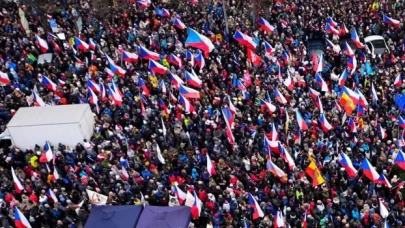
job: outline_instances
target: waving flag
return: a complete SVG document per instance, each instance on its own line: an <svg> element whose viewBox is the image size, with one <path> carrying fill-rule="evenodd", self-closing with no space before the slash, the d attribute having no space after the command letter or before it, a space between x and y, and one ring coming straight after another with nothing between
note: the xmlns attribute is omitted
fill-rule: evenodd
<svg viewBox="0 0 405 228"><path fill-rule="evenodd" d="M49 162L53 160L54 156L53 152L50 145L48 141L46 141L44 148L45 153L47 160L47 162Z"/></svg>
<svg viewBox="0 0 405 228"><path fill-rule="evenodd" d="M137 54L128 52L127 51L123 51L122 54L122 61L127 62L132 62L137 63L139 59L139 56Z"/></svg>
<svg viewBox="0 0 405 228"><path fill-rule="evenodd" d="M187 71L186 72L186 78L187 84L188 84L195 87L200 88L202 88L202 80L197 77L197 75L195 75Z"/></svg>
<svg viewBox="0 0 405 228"><path fill-rule="evenodd" d="M120 106L122 105L122 96L110 86L107 89L109 95L115 105Z"/></svg>
<svg viewBox="0 0 405 228"><path fill-rule="evenodd" d="M400 72L396 78L395 77L394 85L398 87L400 87L403 83L402 76Z"/></svg>
<svg viewBox="0 0 405 228"><path fill-rule="evenodd" d="M325 64L325 63L324 59L323 54L321 54L318 65L317 64L317 68L316 72L322 72L323 68L323 67Z"/></svg>
<svg viewBox="0 0 405 228"><path fill-rule="evenodd" d="M14 187L16 192L19 193L23 193L21 192L25 189L24 188L18 177L17 177L13 168L14 167L11 167L11 171L13 180Z"/></svg>
<svg viewBox="0 0 405 228"><path fill-rule="evenodd" d="M210 39L205 36L200 34L196 31L190 28L188 30L188 36L185 42L185 46L187 47L188 46L193 47L199 49L203 51L205 55L205 57L208 57L210 52L215 48L213 44Z"/></svg>
<svg viewBox="0 0 405 228"><path fill-rule="evenodd" d="M191 113L195 111L195 109L193 105L192 105L188 99L181 95L179 95L179 104L180 102L183 106L185 110L185 112L187 112Z"/></svg>
<svg viewBox="0 0 405 228"><path fill-rule="evenodd" d="M395 159L395 164L399 166L401 169L405 170L405 153L400 150L397 155Z"/></svg>
<svg viewBox="0 0 405 228"><path fill-rule="evenodd" d="M194 56L189 50L186 50L186 59L190 61L190 64L193 68L195 64Z"/></svg>
<svg viewBox="0 0 405 228"><path fill-rule="evenodd" d="M286 99L283 95L282 92L281 94L277 88L274 90L274 95L276 100L282 104L287 104L287 100Z"/></svg>
<svg viewBox="0 0 405 228"><path fill-rule="evenodd" d="M78 49L84 51L84 52L88 50L90 46L88 45L90 44L88 44L77 37L76 36L74 37L75 47Z"/></svg>
<svg viewBox="0 0 405 228"><path fill-rule="evenodd" d="M357 48L362 49L360 48L364 48L364 43L363 45L360 41L360 38L359 38L355 29L352 29L351 36L352 41L356 44Z"/></svg>
<svg viewBox="0 0 405 228"><path fill-rule="evenodd" d="M382 138L380 139L384 139L388 136L384 128L382 128L380 124L377 126L377 132L378 132L380 137Z"/></svg>
<svg viewBox="0 0 405 228"><path fill-rule="evenodd" d="M141 9L145 9L149 7L151 5L151 1L149 0L143 0L136 2L138 3L138 7Z"/></svg>
<svg viewBox="0 0 405 228"><path fill-rule="evenodd" d="M124 77L126 72L126 71L119 66L106 54L105 55L105 56L107 59L109 63L109 67L111 71L115 74L120 75L118 76Z"/></svg>
<svg viewBox="0 0 405 228"><path fill-rule="evenodd" d="M307 173L313 180L312 186L314 187L324 183L325 181L321 173L316 165L314 161L311 161L311 162L307 168L305 169L305 173Z"/></svg>
<svg viewBox="0 0 405 228"><path fill-rule="evenodd" d="M261 17L257 20L257 22L263 30L269 33L272 33L274 31L275 27L271 25L268 21Z"/></svg>
<svg viewBox="0 0 405 228"><path fill-rule="evenodd" d="M47 77L45 75L41 75L41 83L50 90L54 92L58 91L57 90L57 85L53 82Z"/></svg>
<svg viewBox="0 0 405 228"><path fill-rule="evenodd" d="M301 131L305 131L308 130L308 127L306 123L302 117L299 111L297 109L296 112L296 119L301 130Z"/></svg>
<svg viewBox="0 0 405 228"><path fill-rule="evenodd" d="M362 107L367 108L368 108L368 102L364 95L362 94L360 90L356 88L355 92L357 93L359 97L359 100L358 105L359 103Z"/></svg>
<svg viewBox="0 0 405 228"><path fill-rule="evenodd" d="M45 102L42 99L37 93L34 92L36 91L32 91L32 95L31 96L35 106L38 107L42 107L46 106Z"/></svg>
<svg viewBox="0 0 405 228"><path fill-rule="evenodd" d="M291 156L287 150L287 149L284 148L280 153L283 158L287 163L289 167L289 170L293 170L296 167L295 164L294 160Z"/></svg>
<svg viewBox="0 0 405 228"><path fill-rule="evenodd" d="M274 228L280 228L280 227L284 228L285 226L285 222L281 211L277 211L275 216L274 217Z"/></svg>
<svg viewBox="0 0 405 228"><path fill-rule="evenodd" d="M346 80L347 81L349 74L349 73L346 68L342 73L340 77L339 76L339 80L338 83L340 88L342 88L345 84Z"/></svg>
<svg viewBox="0 0 405 228"><path fill-rule="evenodd" d="M266 41L264 41L264 45L266 53L266 56L270 57L274 55L275 49L270 45L272 44L270 44Z"/></svg>
<svg viewBox="0 0 405 228"><path fill-rule="evenodd" d="M320 92L317 91L311 88L309 88L309 92L310 96L314 99L316 99L316 97L320 96Z"/></svg>
<svg viewBox="0 0 405 228"><path fill-rule="evenodd" d="M208 152L206 156L207 162L207 170L210 175L210 176L215 175L216 175L216 172L215 167L214 167L212 162L208 154Z"/></svg>
<svg viewBox="0 0 405 228"><path fill-rule="evenodd" d="M249 36L244 34L237 30L235 33L233 38L241 44L247 47L248 49L255 50L257 45L254 41L252 37Z"/></svg>
<svg viewBox="0 0 405 228"><path fill-rule="evenodd" d="M99 113L98 98L94 92L92 91L94 90L89 89L88 92L88 98L90 103L96 106L97 113Z"/></svg>
<svg viewBox="0 0 405 228"><path fill-rule="evenodd" d="M157 145L156 143L156 149L157 157L161 164L165 164L165 161L162 155L161 150L158 143Z"/></svg>
<svg viewBox="0 0 405 228"><path fill-rule="evenodd" d="M155 74L162 74L162 75L166 74L169 70L164 66L159 63L154 61L155 60L150 59L149 62L149 69Z"/></svg>
<svg viewBox="0 0 405 228"><path fill-rule="evenodd" d="M200 53L199 55L195 56L195 61L196 63L200 69L200 70L204 68L205 66L205 60L202 54Z"/></svg>
<svg viewBox="0 0 405 228"><path fill-rule="evenodd" d="M160 59L160 55L158 53L151 51L144 47L140 46L139 47L139 54L140 58L148 60L152 60L159 61Z"/></svg>
<svg viewBox="0 0 405 228"><path fill-rule="evenodd" d="M10 84L10 80L7 73L4 73L0 71L0 83L7 85Z"/></svg>
<svg viewBox="0 0 405 228"><path fill-rule="evenodd" d="M384 15L383 20L383 21L385 24L389 24L393 26L395 27L393 28L399 28L400 23L399 21L392 18L388 17Z"/></svg>
<svg viewBox="0 0 405 228"><path fill-rule="evenodd" d="M373 103L376 103L378 101L378 97L375 89L373 83L371 83L371 94Z"/></svg>
<svg viewBox="0 0 405 228"><path fill-rule="evenodd" d="M369 179L374 182L376 182L378 180L379 176L375 169L370 163L367 159L368 158L364 158L363 163L362 161L361 167L363 170L363 174Z"/></svg>
<svg viewBox="0 0 405 228"><path fill-rule="evenodd" d="M182 30L188 27L180 20L181 19L175 18L173 22L173 25Z"/></svg>
<svg viewBox="0 0 405 228"><path fill-rule="evenodd" d="M351 115L352 112L356 107L359 102L360 96L356 93L350 89L344 86L343 85L340 96L340 103L348 115Z"/></svg>
<svg viewBox="0 0 405 228"><path fill-rule="evenodd" d="M184 81L178 76L177 75L170 72L169 76L170 78L171 83L175 86L176 89L180 88L179 87L179 85L184 84Z"/></svg>
<svg viewBox="0 0 405 228"><path fill-rule="evenodd" d="M338 24L330 17L328 17L326 21L326 23L334 27L336 27Z"/></svg>
<svg viewBox="0 0 405 228"><path fill-rule="evenodd" d="M301 134L300 129L297 129L296 133L294 135L294 144L297 145L297 144L300 145L301 143Z"/></svg>
<svg viewBox="0 0 405 228"><path fill-rule="evenodd" d="M52 190L53 189L48 188L46 191L46 193L47 197L52 199L54 203L58 202L58 200L56 196Z"/></svg>
<svg viewBox="0 0 405 228"><path fill-rule="evenodd" d="M32 228L29 222L22 212L16 207L18 206L14 206L14 219L15 227L18 228Z"/></svg>
<svg viewBox="0 0 405 228"><path fill-rule="evenodd" d="M182 66L182 62L181 58L173 54L171 54L169 58L169 62L175 65L176 65L181 68Z"/></svg>
<svg viewBox="0 0 405 228"><path fill-rule="evenodd" d="M255 52L250 49L247 49L247 55L248 59L252 64L256 66L260 65L260 64L262 61L261 57L256 54Z"/></svg>
<svg viewBox="0 0 405 228"><path fill-rule="evenodd" d="M349 33L349 31L346 27L344 23L343 24L340 28L339 34L340 36L344 36Z"/></svg>
<svg viewBox="0 0 405 228"><path fill-rule="evenodd" d="M164 18L167 17L165 18L170 18L170 14L168 10L164 8L157 8L156 6L155 11L156 15Z"/></svg>
<svg viewBox="0 0 405 228"><path fill-rule="evenodd" d="M326 38L327 43L329 47L331 47L333 51L337 54L339 54L341 50L341 49L339 45L335 45L333 42Z"/></svg>
<svg viewBox="0 0 405 228"><path fill-rule="evenodd" d="M316 79L316 81L321 88L321 91L328 92L329 90L328 86L326 82L324 80L320 75L319 73L316 73L315 77Z"/></svg>
<svg viewBox="0 0 405 228"><path fill-rule="evenodd" d="M36 41L40 48L43 53L46 53L47 52L49 48L48 44L45 40L41 38L37 35L35 35Z"/></svg>
<svg viewBox="0 0 405 228"><path fill-rule="evenodd" d="M255 199L249 192L248 195L248 201L249 205L253 210L252 216L253 220L255 220L259 218L264 217L264 214L260 206Z"/></svg>
<svg viewBox="0 0 405 228"><path fill-rule="evenodd" d="M327 132L333 128L333 127L328 121L323 113L322 113L320 117L320 121L322 128L324 132Z"/></svg>
<svg viewBox="0 0 405 228"><path fill-rule="evenodd" d="M387 188L392 188L392 186L385 176L383 175L385 174L381 174L379 178L378 179L377 183L385 185Z"/></svg>
<svg viewBox="0 0 405 228"><path fill-rule="evenodd" d="M276 109L276 106L273 105L269 102L263 101L265 100L260 99L260 105L265 107L269 110L270 114L274 113Z"/></svg>
<svg viewBox="0 0 405 228"><path fill-rule="evenodd" d="M181 206L186 199L186 193L185 193L179 188L175 185L173 186L173 190L175 194L176 195L178 200L179 200L179 203Z"/></svg>
<svg viewBox="0 0 405 228"><path fill-rule="evenodd" d="M145 96L149 96L150 94L150 92L148 88L143 80L139 75L138 78L138 85L142 90L145 95Z"/></svg>
<svg viewBox="0 0 405 228"><path fill-rule="evenodd" d="M231 128L231 124L229 124L233 122L233 119L230 118L230 116L225 114L226 113L230 113L230 112L229 108L225 107L223 107L222 110L222 114L223 114L226 125L226 133L228 140L231 145L234 145L235 143L235 139L232 132Z"/></svg>
<svg viewBox="0 0 405 228"><path fill-rule="evenodd" d="M357 171L354 167L351 160L346 154L342 152L341 154L341 158L339 162L345 169L347 173L349 178L355 178L357 175Z"/></svg>
<svg viewBox="0 0 405 228"><path fill-rule="evenodd" d="M194 98L199 99L200 97L200 95L198 91L180 84L179 87L179 93L183 96L187 98Z"/></svg>
<svg viewBox="0 0 405 228"><path fill-rule="evenodd" d="M349 57L347 60L347 66L350 70L351 68L351 73L352 75L355 71L357 67L357 61L356 57L352 56L354 57Z"/></svg>
<svg viewBox="0 0 405 228"><path fill-rule="evenodd" d="M290 63L290 57L286 51L283 51L281 57L283 61L286 65L289 65Z"/></svg>
<svg viewBox="0 0 405 228"><path fill-rule="evenodd" d="M89 40L89 47L93 50L95 50L97 45L91 37Z"/></svg>
<svg viewBox="0 0 405 228"><path fill-rule="evenodd" d="M287 76L285 80L284 79L283 84L291 91L295 90L294 89L294 83L289 73L288 72L287 70Z"/></svg>
<svg viewBox="0 0 405 228"><path fill-rule="evenodd" d="M398 124L401 128L405 128L405 121L402 116L399 116L398 119Z"/></svg>
<svg viewBox="0 0 405 228"><path fill-rule="evenodd" d="M379 204L380 212L381 217L384 219L388 217L389 213L385 205L384 205L382 200L379 200Z"/></svg>
<svg viewBox="0 0 405 228"><path fill-rule="evenodd" d="M328 33L332 33L336 35L339 35L340 34L339 30L338 30L329 24L326 24L325 28L325 32Z"/></svg>
<svg viewBox="0 0 405 228"><path fill-rule="evenodd" d="M101 89L100 91L100 86L93 81L92 80L88 80L87 83L87 88L93 90L95 92L100 93Z"/></svg>
<svg viewBox="0 0 405 228"><path fill-rule="evenodd" d="M345 43L345 54L350 57L354 57L355 53L354 52L350 46L346 41Z"/></svg>

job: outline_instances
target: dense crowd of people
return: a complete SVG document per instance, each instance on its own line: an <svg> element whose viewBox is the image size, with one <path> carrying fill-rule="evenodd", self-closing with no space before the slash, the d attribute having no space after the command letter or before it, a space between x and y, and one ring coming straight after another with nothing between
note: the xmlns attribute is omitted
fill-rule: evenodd
<svg viewBox="0 0 405 228"><path fill-rule="evenodd" d="M86 189L109 197L106 205L148 205L173 206L185 204L177 191L196 193L202 204L200 213L192 213L192 227L403 227L405 223L405 202L401 192L405 176L399 158L403 141L402 105L399 101L404 90L401 76L405 68L404 1L301 1L277 0L265 7L256 1L157 1L137 1L127 7L106 7L104 19L89 1L56 1L40 6L45 15L26 5L3 0L0 5L0 65L2 88L0 92L0 118L2 131L19 107L90 103L95 116L94 136L75 145L52 145L53 161L41 159L46 152L41 142L24 151L15 146L5 147L0 151L0 205L0 227L14 226L16 207L23 213L32 227L72 227L84 225L94 203L86 193ZM186 41L191 30L208 38L215 48L208 53L192 47ZM373 35L383 36L388 48L381 54L376 54L364 43L363 38ZM150 69L150 53L160 54L154 61L169 69L166 74L159 74ZM191 98L181 93L180 85L197 90L200 98ZM22 192L16 191L11 167L24 188ZM38 63L43 53L52 53L52 61ZM314 51L312 43L320 40L322 45ZM125 60L123 52L137 54ZM21 12L25 13L26 25L21 21ZM42 25L45 16L51 27ZM145 58L141 52L146 49L150 51ZM49 188L57 199L48 196ZM121 68L127 72L121 74L116 68ZM235 36L241 33L242 41ZM353 29L358 37L353 38ZM60 177L55 177L55 169Z"/></svg>

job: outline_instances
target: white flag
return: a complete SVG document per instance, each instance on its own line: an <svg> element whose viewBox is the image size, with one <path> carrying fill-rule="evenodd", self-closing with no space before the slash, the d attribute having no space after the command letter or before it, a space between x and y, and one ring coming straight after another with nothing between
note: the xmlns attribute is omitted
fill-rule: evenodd
<svg viewBox="0 0 405 228"><path fill-rule="evenodd" d="M158 144L156 144L156 148L157 146L156 150L159 161L163 164L165 164L165 161L161 153L161 152L160 148Z"/></svg>
<svg viewBox="0 0 405 228"><path fill-rule="evenodd" d="M106 205L108 198L107 196L97 193L97 192L86 189L86 191L89 197L90 202L95 205Z"/></svg>
<svg viewBox="0 0 405 228"><path fill-rule="evenodd" d="M379 204L380 208L380 214L382 218L384 218L388 217L389 213L382 201L380 201L380 206Z"/></svg>
<svg viewBox="0 0 405 228"><path fill-rule="evenodd" d="M163 118L161 118L162 126L163 135L166 136L167 132L167 130L164 123Z"/></svg>
<svg viewBox="0 0 405 228"><path fill-rule="evenodd" d="M195 199L193 195L194 194L191 194L188 190L187 192L185 204L185 206L192 207L194 203Z"/></svg>

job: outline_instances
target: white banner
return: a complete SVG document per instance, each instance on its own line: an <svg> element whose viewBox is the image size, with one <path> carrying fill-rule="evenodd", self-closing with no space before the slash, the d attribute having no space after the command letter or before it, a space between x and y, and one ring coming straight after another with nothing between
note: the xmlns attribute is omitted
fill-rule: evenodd
<svg viewBox="0 0 405 228"><path fill-rule="evenodd" d="M106 205L108 198L107 196L97 193L97 192L86 189L87 195L88 193L89 200L92 204L97 205Z"/></svg>

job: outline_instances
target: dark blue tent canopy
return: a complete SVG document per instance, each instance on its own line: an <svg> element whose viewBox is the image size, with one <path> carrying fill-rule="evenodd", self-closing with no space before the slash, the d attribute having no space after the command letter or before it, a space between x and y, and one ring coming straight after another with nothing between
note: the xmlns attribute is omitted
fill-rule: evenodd
<svg viewBox="0 0 405 228"><path fill-rule="evenodd" d="M143 211L137 225L137 228L163 228L161 227L168 228L188 228L191 220L191 212L190 207L184 206L168 207L150 206L146 206Z"/></svg>
<svg viewBox="0 0 405 228"><path fill-rule="evenodd" d="M85 228L135 228L142 212L143 206L94 206L91 211L90 215L86 223Z"/></svg>

